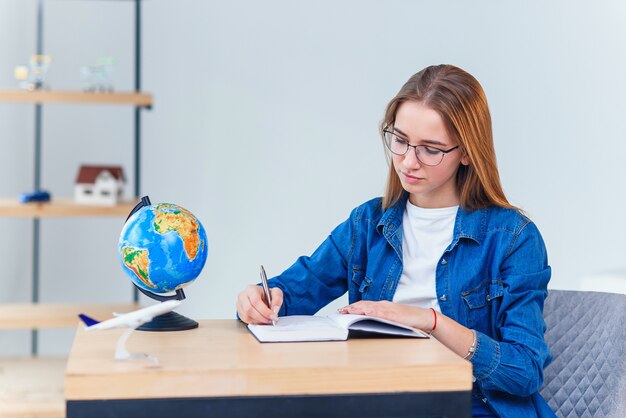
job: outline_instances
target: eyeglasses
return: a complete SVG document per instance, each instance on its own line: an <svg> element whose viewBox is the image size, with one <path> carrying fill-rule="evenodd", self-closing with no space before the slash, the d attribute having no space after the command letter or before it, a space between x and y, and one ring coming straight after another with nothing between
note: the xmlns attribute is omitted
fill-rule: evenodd
<svg viewBox="0 0 626 418"><path fill-rule="evenodd" d="M427 166L436 166L440 164L446 154L460 147L458 145L447 150L444 150L430 146L422 145L411 145L404 139L392 132L387 130L383 130L385 142L388 149L395 155L405 155L408 151L410 147L414 148L417 159L423 164Z"/></svg>

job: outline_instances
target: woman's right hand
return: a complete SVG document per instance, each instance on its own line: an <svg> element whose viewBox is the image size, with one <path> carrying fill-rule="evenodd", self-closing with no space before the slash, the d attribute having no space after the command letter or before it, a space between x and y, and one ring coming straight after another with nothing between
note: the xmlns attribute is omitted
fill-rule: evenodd
<svg viewBox="0 0 626 418"><path fill-rule="evenodd" d="M263 288L258 285L249 285L238 295L236 304L239 317L243 322L250 324L271 324L273 320L277 320L279 310L283 302L283 293L281 289L276 287L269 289L272 302L272 309L268 308L266 299Z"/></svg>

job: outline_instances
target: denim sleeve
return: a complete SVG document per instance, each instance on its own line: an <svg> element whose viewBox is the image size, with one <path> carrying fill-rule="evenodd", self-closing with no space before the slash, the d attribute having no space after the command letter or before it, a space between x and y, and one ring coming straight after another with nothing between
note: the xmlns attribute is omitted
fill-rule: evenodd
<svg viewBox="0 0 626 418"><path fill-rule="evenodd" d="M270 287L278 287L283 291L284 301L278 316L293 315L311 315L347 291L347 263L354 246L356 229L355 224L358 220L360 208L355 208L349 218L334 229L326 239L315 251L312 255L299 257L294 264L278 276L269 281Z"/></svg>
<svg viewBox="0 0 626 418"><path fill-rule="evenodd" d="M551 354L544 339L545 325L543 318L543 307L547 291L547 285L551 275L551 270L547 263L547 256L544 243L539 232L533 223L528 223L519 233L514 235L510 248L500 268L503 290L502 302L494 316L497 329L498 339L492 338L481 332L476 333L476 350L471 360L474 370L474 376L483 388L507 392L519 396L529 396L539 389L543 381L543 368L551 361Z"/></svg>

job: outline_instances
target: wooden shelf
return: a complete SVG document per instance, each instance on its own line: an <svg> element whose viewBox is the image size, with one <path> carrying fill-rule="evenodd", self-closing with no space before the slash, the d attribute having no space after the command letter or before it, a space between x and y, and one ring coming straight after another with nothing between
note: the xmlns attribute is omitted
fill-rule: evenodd
<svg viewBox="0 0 626 418"><path fill-rule="evenodd" d="M137 203L135 200L125 200L114 206L101 206L77 204L72 198L53 198L50 202L38 203L22 203L16 198L0 198L0 217L72 217L83 216L87 217L128 216Z"/></svg>
<svg viewBox="0 0 626 418"><path fill-rule="evenodd" d="M39 303L35 304L31 303L23 303L19 304L4 304L0 305L0 329L28 329L51 328L73 328L77 326L79 322L78 313L84 313L99 320L112 318L114 312L129 312L140 308L140 306L132 303L106 304L99 303L87 304Z"/></svg>
<svg viewBox="0 0 626 418"><path fill-rule="evenodd" d="M7 418L65 418L64 376L67 360L66 358L4 358L0 359L0 417Z"/></svg>
<svg viewBox="0 0 626 418"><path fill-rule="evenodd" d="M153 102L152 95L148 93L122 92L104 93L100 93L76 91L36 91L14 90L0 90L0 101L10 102L33 103L46 103L85 104L133 105L143 107L151 107Z"/></svg>

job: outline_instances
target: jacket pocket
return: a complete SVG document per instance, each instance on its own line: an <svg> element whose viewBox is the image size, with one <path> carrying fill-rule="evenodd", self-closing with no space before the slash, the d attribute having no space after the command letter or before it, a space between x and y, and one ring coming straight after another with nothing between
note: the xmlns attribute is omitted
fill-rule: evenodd
<svg viewBox="0 0 626 418"><path fill-rule="evenodd" d="M351 275L350 291L349 294L350 302L352 302L364 299L364 296L367 292L372 281L365 276L365 271L359 266L352 266Z"/></svg>
<svg viewBox="0 0 626 418"><path fill-rule="evenodd" d="M476 328L482 331L487 330L491 321L490 308L493 301L503 296L503 290L502 279L498 280L492 280L484 282L478 287L467 291L463 291L461 295L465 303L467 315L467 326L470 328Z"/></svg>

